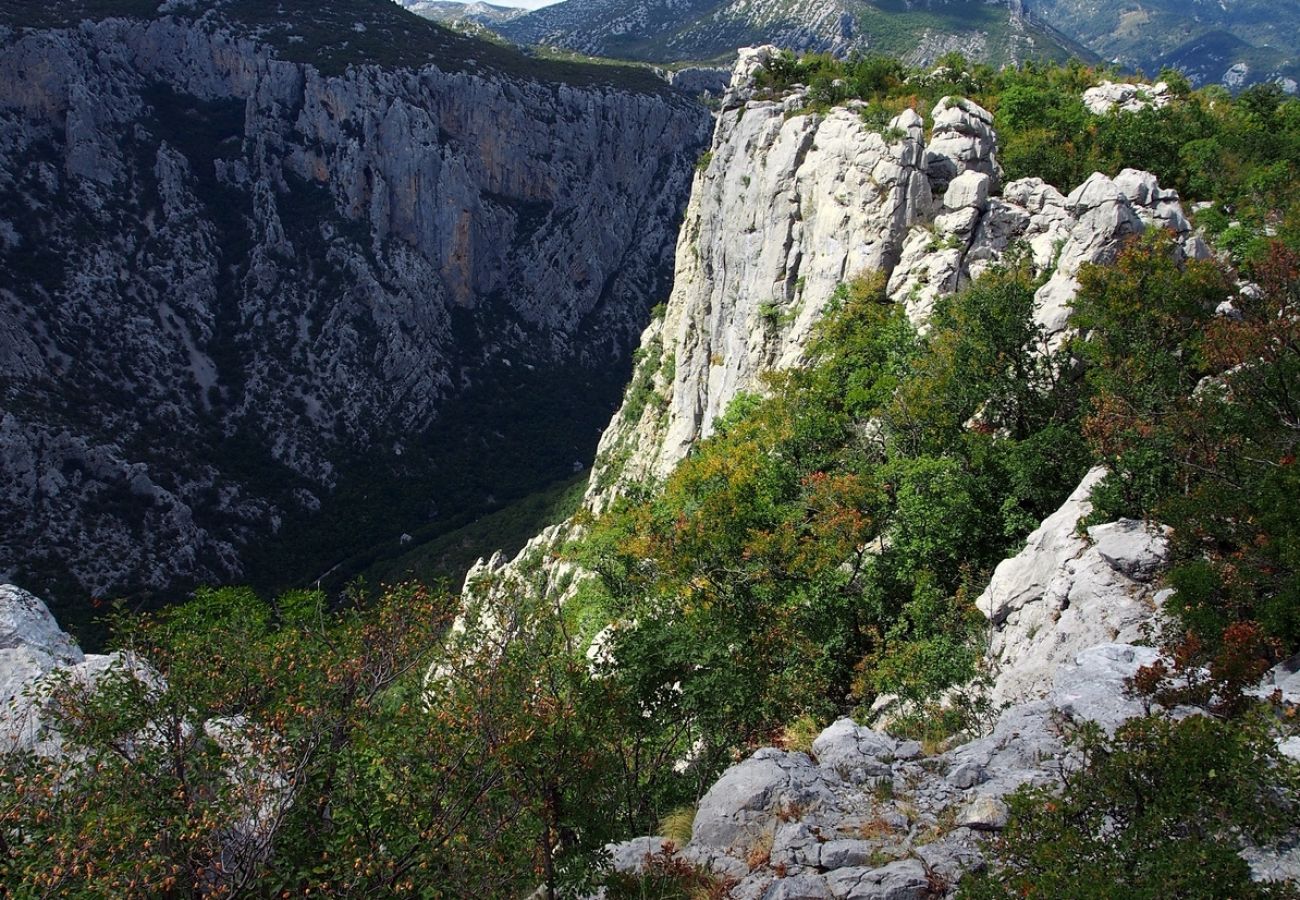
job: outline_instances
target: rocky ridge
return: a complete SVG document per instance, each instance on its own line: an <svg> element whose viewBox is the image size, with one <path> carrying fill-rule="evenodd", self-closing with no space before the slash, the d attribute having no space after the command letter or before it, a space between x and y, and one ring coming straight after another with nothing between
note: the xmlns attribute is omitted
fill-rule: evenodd
<svg viewBox="0 0 1300 900"><path fill-rule="evenodd" d="M1001 565L978 605L991 621L990 661L996 668L991 696L1001 711L986 735L928 757L920 744L842 719L821 732L807 753L764 748L725 772L700 800L689 841L681 848L659 835L640 838L610 848L614 868L636 873L656 859L675 857L703 867L731 885L726 896L735 900L914 900L951 894L963 875L985 866L985 841L1009 823L1005 796L1023 785L1054 786L1062 770L1078 763L1064 736L1070 726L1092 721L1111 733L1127 719L1148 713L1147 702L1130 697L1127 684L1139 668L1159 660L1158 650L1133 643L1153 621L1158 580L1168 556L1163 534L1125 520L1091 528L1086 539L1078 533L1079 519L1090 511L1086 495L1101 474L1099 469L1031 536L1024 551ZM1242 851L1258 881L1300 880L1300 836L1296 835L1274 848L1247 847ZM1280 692L1285 703L1300 703L1300 677L1285 663L1266 676L1260 693ZM1300 760L1300 742L1293 738L1280 745L1282 753Z"/></svg>
<svg viewBox="0 0 1300 900"><path fill-rule="evenodd" d="M839 281L876 270L889 274L888 292L922 328L935 299L957 289L1012 252L1023 252L1047 281L1037 294L1037 316L1051 341L1062 339L1081 266L1113 260L1125 239L1149 227L1169 228L1187 256L1204 258L1209 250L1187 221L1177 197L1147 173L1128 169L1113 179L1097 173L1067 196L1036 178L1003 184L992 117L970 101L948 97L932 110L929 142L921 115L905 111L882 135L867 128L853 106L804 115L798 91L778 100L755 99L747 85L774 47L741 52L705 165L697 176L679 243L674 291L662 315L643 333L641 359L624 403L603 437L585 503L597 513L631 480L665 477L741 391L759 389L762 371L800 363L811 330ZM1000 713L986 736L932 757L918 745L843 719L822 733L809 754L765 748L726 772L700 802L690 841L681 848L652 835L610 848L615 868L633 872L665 853L704 867L730 882L729 897L768 900L925 897L947 894L964 873L983 866L983 838L1007 824L1004 796L1024 784L1052 784L1069 760L1061 723L1093 721L1110 730L1146 707L1126 696L1126 680L1158 656L1146 643L1155 627L1169 542L1161 529L1127 519L1079 530L1091 510L1089 493L1105 472L1097 468L1030 537L1021 553L1001 563L976 605L989 618L989 698ZM540 534L513 562L499 554L476 567L467 580L467 596L502 585L564 597L583 575L557 553L579 530L565 523ZM1300 877L1300 847L1290 845L1248 853L1260 879ZM1281 685L1288 701L1300 700L1292 669L1273 672L1262 691ZM1300 753L1293 739L1282 751Z"/></svg>
<svg viewBox="0 0 1300 900"><path fill-rule="evenodd" d="M881 133L866 126L855 102L825 113L803 112L804 96L797 90L780 99L756 99L751 86L754 74L777 49L769 46L740 52L704 167L697 173L677 248L673 291L664 309L642 334L640 357L624 402L602 435L584 504L598 513L631 481L665 478L696 442L709 436L714 422L738 392L760 390L762 372L800 363L814 326L842 280L878 271L888 275L888 293L922 328L935 299L966 284L1011 252L1027 252L1036 271L1051 275L1038 293L1036 315L1051 339L1061 340L1082 265L1113 261L1126 238L1152 226L1172 229L1186 254L1201 259L1210 251L1185 218L1176 192L1162 189L1151 174L1127 169L1114 179L1097 173L1067 196L1036 178L1003 184L991 114L964 98L943 98L931 112L928 144L924 117L912 109L901 114ZM467 584L489 577L517 582L525 561L547 560L574 534L568 525L546 529L511 562L499 554L472 569ZM574 583L567 566L553 583Z"/></svg>
<svg viewBox="0 0 1300 900"><path fill-rule="evenodd" d="M313 50L289 19L261 22L267 11L219 3L166 4L155 17L86 19L74 27L10 27L0 18L0 262L7 275L0 292L0 572L68 598L248 577L246 548L332 505L340 491L375 498L404 478L405 530L438 515L438 505L472 507L516 468L526 480L552 477L502 457L519 444L561 473L584 451L537 414L525 435L510 400L523 392L572 398L559 414L598 425L615 398L617 370L652 302L668 290L666 261L709 114L649 75L539 63L406 16L429 34L387 20L389 4L368 0L329 11L358 19L340 33L405 35L388 64L342 42ZM380 526L364 509L352 508L352 534ZM468 395L478 416L447 416ZM438 497L459 483L478 496Z"/></svg>

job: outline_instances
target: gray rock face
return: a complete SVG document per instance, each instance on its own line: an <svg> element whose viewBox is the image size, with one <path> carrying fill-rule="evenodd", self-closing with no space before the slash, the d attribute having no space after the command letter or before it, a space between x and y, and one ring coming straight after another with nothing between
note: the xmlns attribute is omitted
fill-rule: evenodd
<svg viewBox="0 0 1300 900"><path fill-rule="evenodd" d="M890 140L868 129L855 111L841 107L824 114L799 114L804 99L797 93L780 100L750 99L750 79L775 48L742 50L715 134L708 167L698 174L678 244L674 286L665 315L641 336L655 371L649 381L660 401L621 410L602 437L588 501L598 509L609 499L609 489L622 479L665 475L695 442L711 433L713 423L737 392L755 387L759 372L799 362L812 328L838 284L856 275L894 268L909 226L931 215L934 195L924 167L926 158L913 113L897 118L887 133L904 135Z"/></svg>
<svg viewBox="0 0 1300 900"><path fill-rule="evenodd" d="M976 604L993 624L988 656L996 674L990 697L995 703L1018 702L1046 695L1052 688L1055 671L1088 648L1113 641L1130 642L1140 639L1158 611L1157 587L1151 582L1168 562L1168 542L1164 530L1130 520L1091 527L1086 536L1079 534L1079 522L1092 511L1088 496L1106 472L1094 468L1059 509L1028 537L1025 548L1017 555L1000 563Z"/></svg>
<svg viewBox="0 0 1300 900"><path fill-rule="evenodd" d="M107 19L75 28L0 32L0 351L4 398L0 419L0 572L67 573L81 595L239 576L247 544L329 505L332 490L389 473L426 478L480 440L470 466L493 465L491 431L513 427L491 405L539 378L569 379L572 396L586 397L595 372L629 351L647 308L667 291L668 262L694 161L707 134L709 114L667 86L576 84L512 74L459 58L412 69L357 65L336 76L277 56L280 51L208 11L147 20ZM483 416L445 432L439 424L452 404L472 389ZM502 51L456 37L491 58ZM592 424L605 414L593 397Z"/></svg>
<svg viewBox="0 0 1300 900"><path fill-rule="evenodd" d="M728 770L700 801L692 827L692 842L727 851L744 851L757 840L779 811L820 809L835 804L835 799L826 776L807 756L766 749Z"/></svg>

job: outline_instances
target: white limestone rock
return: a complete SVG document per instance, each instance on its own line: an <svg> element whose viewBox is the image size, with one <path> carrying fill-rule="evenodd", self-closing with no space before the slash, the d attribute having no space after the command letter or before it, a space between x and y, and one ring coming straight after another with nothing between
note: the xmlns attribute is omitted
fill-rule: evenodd
<svg viewBox="0 0 1300 900"><path fill-rule="evenodd" d="M991 113L972 101L958 97L947 96L940 99L932 111L933 125L930 142L926 149L925 160L926 170L937 192L945 191L948 184L964 171L975 171L989 175L995 184L1001 180L1001 169L996 160L997 140Z"/></svg>
<svg viewBox="0 0 1300 900"><path fill-rule="evenodd" d="M1123 112L1136 112L1149 108L1164 108L1174 99L1167 83L1159 82L1153 85L1143 84L1117 83L1104 80L1099 86L1085 90L1083 97L1084 105L1095 115L1105 115L1116 110Z"/></svg>
<svg viewBox="0 0 1300 900"><path fill-rule="evenodd" d="M1092 527L1086 537L1079 532L1079 522L1091 512L1090 492L1105 476L1105 469L1093 469L1060 508L1034 531L1019 554L1000 563L975 605L990 619L992 630L988 654L995 676L990 698L996 703L1022 701L1050 694L1056 671L1089 647L1114 641L1131 642L1142 638L1158 613L1157 585L1153 583L1167 563L1169 550L1166 531L1129 520Z"/></svg>
<svg viewBox="0 0 1300 900"><path fill-rule="evenodd" d="M700 800L692 828L692 844L703 845L724 852L743 853L758 840L781 810L797 809L805 811L831 808L837 802L833 788L840 779L813 763L806 754L785 752L768 748L759 751L743 762L729 769Z"/></svg>
<svg viewBox="0 0 1300 900"><path fill-rule="evenodd" d="M0 589L0 650L23 649L43 653L56 663L66 664L80 662L84 657L74 641L60 628L44 603L32 594L12 584L1 584Z"/></svg>

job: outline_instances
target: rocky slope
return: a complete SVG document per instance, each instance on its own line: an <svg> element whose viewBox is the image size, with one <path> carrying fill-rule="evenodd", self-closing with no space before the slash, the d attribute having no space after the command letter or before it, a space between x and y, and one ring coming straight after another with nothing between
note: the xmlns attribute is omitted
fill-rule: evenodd
<svg viewBox="0 0 1300 900"><path fill-rule="evenodd" d="M1279 80L1293 93L1300 75L1300 56L1296 42L1296 30L1300 22L1300 6L1268 0L1189 0L1148 0L1139 4L1125 0L1034 0L1035 12L1068 35L1108 60L1155 75L1166 64L1185 71L1197 85L1219 82L1233 90L1255 82Z"/></svg>
<svg viewBox="0 0 1300 900"><path fill-rule="evenodd" d="M25 3L0 6L0 463L0 571L66 603L73 598L245 577L313 578L342 552L437 519L440 508L469 509L572 469L615 400L623 362L650 305L667 293L669 252L709 114L646 72L542 63L441 29L382 0L353 0L322 10L219 0L156 3L64 1L33 10Z"/></svg>
<svg viewBox="0 0 1300 900"><path fill-rule="evenodd" d="M853 108L803 114L799 91L778 100L753 98L749 79L775 48L742 51L705 166L697 176L679 242L673 293L663 314L644 332L639 363L621 409L604 435L585 503L599 512L631 481L665 477L741 391L761 389L761 372L799 363L813 326L840 280L877 270L889 275L888 291L922 329L935 298L957 289L1018 245L1048 278L1039 292L1037 316L1052 340L1062 337L1081 265L1112 260L1126 237L1152 226L1172 229L1189 257L1209 253L1182 213L1177 197L1148 174L1127 169L1114 180L1098 173L1067 196L1035 178L1003 185L989 113L961 98L947 98L931 112L929 141L921 115L905 112L882 134L871 131ZM997 713L987 736L927 758L919 745L843 719L822 733L808 753L763 749L727 771L700 800L690 840L682 847L650 835L611 848L615 867L631 872L666 854L706 868L731 884L727 897L772 900L893 900L947 895L964 873L983 865L983 840L1008 822L1003 797L1023 784L1053 784L1069 754L1058 723L1094 721L1109 729L1146 708L1126 695L1125 680L1158 656L1146 643L1155 625L1169 545L1163 531L1129 519L1079 530L1090 510L1089 493L1105 472L1097 469L1028 538L1022 552L1000 564L976 605L989 619L987 695ZM582 576L556 554L577 529L563 524L543 533L512 562L498 556L479 565L467 581L468 596L495 587L565 594ZM1247 853L1258 879L1300 878L1300 848L1294 843ZM1269 673L1265 687L1300 702L1294 664ZM1292 738L1281 750L1300 759L1300 744Z"/></svg>
<svg viewBox="0 0 1300 900"><path fill-rule="evenodd" d="M1154 586L1166 560L1163 537L1129 521L1090 528L1088 540L1077 535L1078 520L1090 511L1085 496L1098 475L1094 472L1016 557L1003 563L980 604L991 617L994 659L1000 666L992 693L1002 710L987 735L928 757L920 745L841 719L819 734L808 753L766 748L726 771L700 800L689 842L680 848L655 835L612 847L615 867L637 872L653 857L675 856L704 867L733 884L727 896L739 900L908 900L951 895L963 875L985 865L985 841L1008 824L1005 796L1023 785L1056 786L1063 768L1076 764L1061 725L1095 722L1111 734L1124 720L1147 713L1147 704L1128 695L1127 680L1160 657L1156 649L1127 642L1141 637L1139 625L1152 619ZM1243 853L1258 881L1300 880L1300 845L1294 838L1276 847L1246 847ZM1300 703L1300 676L1294 659L1265 676L1264 692L1280 691L1285 703ZM1282 753L1300 760L1300 739L1290 738L1279 746Z"/></svg>
<svg viewBox="0 0 1300 900"><path fill-rule="evenodd" d="M630 482L665 478L696 442L710 435L714 422L738 392L760 389L763 371L800 363L811 332L840 282L879 270L888 276L888 292L922 328L935 299L966 284L1015 247L1026 247L1037 270L1050 276L1037 295L1037 316L1051 339L1060 340L1082 265L1113 260L1125 239L1152 225L1174 230L1188 256L1203 257L1210 251L1183 214L1176 192L1162 189L1151 174L1128 169L1113 179L1097 173L1067 196L1037 178L1002 184L991 114L968 100L945 97L925 118L909 109L879 133L865 124L855 103L823 113L800 113L806 101L798 89L779 100L754 99L751 78L776 47L741 50L703 168L697 174L679 239L672 294L663 311L645 330L625 401L602 435L584 503L598 513ZM470 571L467 585L489 575L524 590L534 583L518 575L553 555L573 533L568 524L548 529L511 561L498 554ZM544 566L550 584L574 585L566 564Z"/></svg>
<svg viewBox="0 0 1300 900"><path fill-rule="evenodd" d="M729 58L737 46L766 41L788 49L831 52L841 56L854 51L887 53L926 66L948 51L957 50L996 64L1029 58L1062 58L1089 54L1039 19L1028 15L1023 0L926 0L912 3L895 0L569 0L492 26L518 43L556 46L589 54L659 62Z"/></svg>

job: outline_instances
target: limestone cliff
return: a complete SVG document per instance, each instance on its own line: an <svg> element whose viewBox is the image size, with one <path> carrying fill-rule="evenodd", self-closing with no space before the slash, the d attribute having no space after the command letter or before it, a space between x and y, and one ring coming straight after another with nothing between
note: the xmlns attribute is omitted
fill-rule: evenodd
<svg viewBox="0 0 1300 900"><path fill-rule="evenodd" d="M760 390L762 372L800 363L812 330L839 283L854 276L883 272L891 299L905 304L914 323L923 328L936 297L958 290L1017 246L1026 248L1037 271L1050 276L1037 295L1037 317L1053 338L1062 335L1082 265L1113 260L1125 239L1153 224L1174 230L1186 255L1203 257L1209 250L1184 217L1176 192L1162 189L1151 174L1128 169L1113 179L1098 173L1067 196L1037 178L1003 184L991 114L965 98L943 98L929 114L929 140L923 115L908 109L881 132L867 126L858 103L823 112L807 109L801 90L776 100L754 97L752 77L775 48L741 50L704 165L697 174L678 243L672 294L661 315L643 332L637 366L621 407L602 436L586 498L587 507L600 512L628 482L666 477L739 392ZM520 554L527 559L559 546L569 533L563 526L547 531ZM470 580L490 571L512 577L499 556L471 572Z"/></svg>
<svg viewBox="0 0 1300 900"><path fill-rule="evenodd" d="M347 534L349 549L437 518L443 508L470 508L571 469L613 404L625 359L652 303L666 295L672 243L709 113L646 72L542 63L444 30L380 0L348 0L299 21L306 4L163 2L158 13L104 19L67 0L0 18L0 485L0 572L60 598L249 576L249 547L279 535L285 554L259 559L291 579L313 578L330 560L329 532ZM298 523L310 521L315 546L295 545Z"/></svg>

